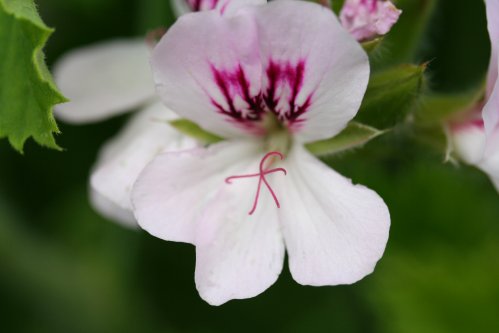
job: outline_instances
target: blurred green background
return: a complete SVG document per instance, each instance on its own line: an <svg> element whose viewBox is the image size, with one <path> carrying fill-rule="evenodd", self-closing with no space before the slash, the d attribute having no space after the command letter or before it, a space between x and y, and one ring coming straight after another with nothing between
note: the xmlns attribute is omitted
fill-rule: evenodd
<svg viewBox="0 0 499 333"><path fill-rule="evenodd" d="M128 117L124 116L98 124L79 126L60 125L62 133L56 140L66 150L62 153L41 148L29 141L22 156L11 149L5 140L0 141L0 325L2 332L366 332L408 333L469 332L499 332L499 196L485 175L470 167L444 164L442 153L416 142L402 128L370 143L365 148L329 159L328 163L343 174L377 191L386 200L392 215L391 234L387 249L374 274L351 286L312 288L295 284L286 267L277 283L262 295L250 300L232 301L220 307L210 307L198 297L194 283L194 248L190 245L164 242L141 231L126 230L92 211L87 198L87 182L89 171L103 142L115 134ZM373 60L374 69L396 63L430 61L429 84L434 91L453 92L465 91L482 83L490 52L482 0L402 0L397 3L405 10L400 21ZM37 0L40 12L47 25L58 28L46 48L47 62L51 65L63 52L78 46L119 36L143 35L147 30L173 23L169 0Z"/></svg>

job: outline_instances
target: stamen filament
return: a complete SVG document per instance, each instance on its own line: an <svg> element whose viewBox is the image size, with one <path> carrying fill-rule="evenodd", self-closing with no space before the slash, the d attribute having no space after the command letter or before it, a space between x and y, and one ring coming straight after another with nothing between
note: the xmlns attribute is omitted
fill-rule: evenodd
<svg viewBox="0 0 499 333"><path fill-rule="evenodd" d="M266 179L265 176L269 174L277 172L281 172L287 175L286 169L282 168L276 168L264 170L264 166L265 162L269 157L274 156L278 156L282 160L284 159L284 155L276 151L272 151L268 153L261 159L259 167L259 173L231 176L226 178L225 181L227 184L231 184L234 179L248 178L255 177L259 177L255 199L252 208L249 212L249 215L251 215L255 212L258 202L260 194L262 182L263 182L271 194L277 207L280 208L280 204L277 197L275 193Z"/></svg>

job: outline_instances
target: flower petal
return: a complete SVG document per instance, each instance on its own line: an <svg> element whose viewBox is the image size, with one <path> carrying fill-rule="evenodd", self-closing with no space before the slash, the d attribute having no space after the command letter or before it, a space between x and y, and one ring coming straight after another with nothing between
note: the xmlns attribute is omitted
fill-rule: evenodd
<svg viewBox="0 0 499 333"><path fill-rule="evenodd" d="M340 132L355 115L359 108L366 89L369 77L369 64L367 56L357 41L342 28L332 11L322 6L303 1L273 1L267 5L253 8L259 29L260 49L264 73L262 90L266 104L271 106L291 123L291 129L304 141L313 141L331 137Z"/></svg>
<svg viewBox="0 0 499 333"><path fill-rule="evenodd" d="M487 141L489 141L489 139L495 132L499 131L499 80L496 81L492 91L482 111L482 115L484 123L486 135L487 135ZM488 142L487 145L487 149L492 149L494 148L491 143Z"/></svg>
<svg viewBox="0 0 499 333"><path fill-rule="evenodd" d="M499 130L495 130L497 131L488 139L488 145L490 142L490 147L494 147L492 151L491 149L478 166L480 168L489 176L495 187L498 192L499 190Z"/></svg>
<svg viewBox="0 0 499 333"><path fill-rule="evenodd" d="M452 129L452 137L453 147L462 160L469 164L476 166L488 175L494 184L497 190L499 191L499 130L497 130L487 139L484 127L474 122L470 122L467 124L462 124L453 128Z"/></svg>
<svg viewBox="0 0 499 333"><path fill-rule="evenodd" d="M90 182L93 191L97 192L100 196L114 204L118 208L130 212L132 208L131 201L131 189L140 172L158 153L166 151L177 151L191 148L196 146L196 142L192 139L181 134L166 123L177 116L164 107L161 102L157 102L137 114L120 134L105 145L102 150L92 173ZM107 216L113 215L102 204L103 200L97 199L95 208Z"/></svg>
<svg viewBox="0 0 499 333"><path fill-rule="evenodd" d="M184 14L191 12L203 11L215 9L224 14L228 14L233 13L240 8L246 6L251 5L255 5L264 4L268 1L264 0L170 0L175 14L178 17Z"/></svg>
<svg viewBox="0 0 499 333"><path fill-rule="evenodd" d="M252 130L253 121L247 120L245 115L252 112L249 103L253 103L260 90L261 68L257 43L257 34L253 19L247 15L239 15L235 17L225 17L214 11L208 11L188 14L180 17L154 49L151 60L158 93L166 105L181 116L197 123L205 129L225 137L232 137L246 135Z"/></svg>
<svg viewBox="0 0 499 333"><path fill-rule="evenodd" d="M471 120L464 123L451 126L452 140L452 147L460 157L466 163L475 165L481 162L484 156L485 145L486 139L483 124L481 121Z"/></svg>
<svg viewBox="0 0 499 333"><path fill-rule="evenodd" d="M295 280L301 284L317 286L326 285L349 284L356 282L372 272L376 263L382 256L388 239L390 220L389 212L384 202L375 192L360 185L353 185L351 181L340 175L307 152L303 147L295 145L285 163L289 175L284 179L279 179L278 189L282 192L280 215L285 242L289 257L290 270Z"/></svg>
<svg viewBox="0 0 499 333"><path fill-rule="evenodd" d="M277 209L269 192L262 189L260 194L258 206L252 215L247 214L253 201L258 181L257 177L256 178L240 179L230 184L224 184L214 199L210 201L198 225L196 235L196 285L201 297L211 305L220 305L232 299L241 299L253 297L263 292L276 281L282 269L284 258L284 246L278 220ZM251 173L258 169L258 160L254 159L253 163L247 164L241 170ZM269 175L267 179L271 182L273 176Z"/></svg>
<svg viewBox="0 0 499 333"><path fill-rule="evenodd" d="M255 144L250 143L224 142L211 146L207 149L201 148L175 153L168 153L157 156L141 173L133 189L133 195L134 213L140 226L151 234L164 240L195 243L195 226L208 201L219 187L224 184L224 179L231 174L231 169L248 162L248 156L254 156Z"/></svg>
<svg viewBox="0 0 499 333"><path fill-rule="evenodd" d="M56 82L62 91L71 101L57 106L55 112L58 118L71 123L83 123L101 120L130 110L143 104L154 96L154 86L149 64L149 50L144 39L131 39L129 40L115 40L84 47L70 52L61 58L54 68Z"/></svg>
<svg viewBox="0 0 499 333"><path fill-rule="evenodd" d="M498 74L499 52L499 0L486 0L486 10L488 29L490 39L491 43L491 55L488 73L487 82L487 96L491 95L497 80Z"/></svg>
<svg viewBox="0 0 499 333"><path fill-rule="evenodd" d="M90 201L95 210L99 212L103 216L109 219L117 222L121 224L126 227L137 229L138 227L137 223L131 210L122 208L118 206L113 202L105 197L101 195L96 191L90 188Z"/></svg>
<svg viewBox="0 0 499 333"><path fill-rule="evenodd" d="M230 15L221 15L214 11L192 14L181 17L160 42L153 53L152 64L158 91L166 105L182 116L198 123L204 128L225 137L240 136L244 134L262 134L265 130L265 114L273 113L304 141L312 141L331 137L340 132L357 112L367 85L369 74L369 65L367 56L361 47L341 26L330 10L318 5L300 1L276 1L264 6L249 6L241 8Z"/></svg>
<svg viewBox="0 0 499 333"><path fill-rule="evenodd" d="M491 56L487 79L487 102L482 112L485 127L485 131L487 135L487 141L489 141L491 136L497 131L499 131L499 83L497 79L499 70L499 15L499 0L486 0L486 10L488 25L489 36L491 41ZM494 149L494 147L488 142L487 145L487 150Z"/></svg>
<svg viewBox="0 0 499 333"><path fill-rule="evenodd" d="M389 32L392 26L398 21L401 11L394 6L389 0L371 0L367 1L363 0L346 0L340 14L340 19L343 25L357 40L362 41L371 39Z"/></svg>

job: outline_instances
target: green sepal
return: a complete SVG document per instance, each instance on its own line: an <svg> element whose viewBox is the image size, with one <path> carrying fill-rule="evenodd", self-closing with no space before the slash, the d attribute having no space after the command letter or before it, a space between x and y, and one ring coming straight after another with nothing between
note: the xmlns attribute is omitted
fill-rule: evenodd
<svg viewBox="0 0 499 333"><path fill-rule="evenodd" d="M460 115L462 113L470 110L478 104L484 97L485 88L483 86L482 88L474 91L458 94L436 94L434 93L423 96L415 114L415 120L417 124L424 125L429 125L446 121Z"/></svg>
<svg viewBox="0 0 499 333"><path fill-rule="evenodd" d="M415 104L423 93L425 84L424 72L425 74L426 64L418 65L403 64L371 75L366 93L360 109L355 120L378 128L390 128L394 126L399 122L405 120L409 112L414 111Z"/></svg>
<svg viewBox="0 0 499 333"><path fill-rule="evenodd" d="M415 126L411 134L413 139L429 148L433 151L442 156L442 161L447 162L452 161L453 163L456 159L453 153L452 145L450 139L450 135L448 131L448 127L440 124L435 124L428 126Z"/></svg>
<svg viewBox="0 0 499 333"><path fill-rule="evenodd" d="M363 48L366 53L370 54L377 50L380 45L382 44L383 38L384 37L379 37L372 40L361 43L361 44Z"/></svg>
<svg viewBox="0 0 499 333"><path fill-rule="evenodd" d="M386 132L357 122L350 122L344 130L337 135L331 138L306 144L306 148L313 154L317 156L326 156L335 154L359 147L365 144L369 141Z"/></svg>
<svg viewBox="0 0 499 333"><path fill-rule="evenodd" d="M205 130L195 123L189 120L185 119L179 119L168 122L170 125L180 132L186 135L195 139L204 144L213 144L224 140L224 138L212 133Z"/></svg>
<svg viewBox="0 0 499 333"><path fill-rule="evenodd" d="M59 132L52 111L54 105L67 101L65 97L58 91L46 66L42 49L54 30L47 27L42 21L38 14L33 0L0 0L0 138L7 138L13 147L22 153L25 141L31 136L39 145L60 150L54 139L54 134Z"/></svg>

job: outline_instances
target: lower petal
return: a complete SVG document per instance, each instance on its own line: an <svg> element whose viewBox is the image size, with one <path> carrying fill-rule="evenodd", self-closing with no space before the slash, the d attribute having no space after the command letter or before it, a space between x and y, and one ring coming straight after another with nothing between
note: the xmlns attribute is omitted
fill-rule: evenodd
<svg viewBox="0 0 499 333"><path fill-rule="evenodd" d="M276 281L282 269L284 258L284 246L278 220L278 210L269 192L262 188L257 207L252 216L248 213L251 207L257 187L258 179L252 178L237 180L230 184L223 184L216 196L209 204L198 225L196 235L196 285L201 297L211 305L220 305L232 299L243 299L256 296L264 291ZM246 169L247 173L251 173L258 169L258 162L256 157L253 163L245 165L241 170ZM269 175L267 181L272 182L274 176Z"/></svg>
<svg viewBox="0 0 499 333"><path fill-rule="evenodd" d="M170 111L158 102L139 112L128 124L120 134L105 145L101 151L99 158L93 170L90 181L92 190L98 193L102 200L93 200L95 208L106 216L117 217L119 221L129 222L132 207L131 202L131 190L133 185L142 169L160 152L182 150L191 148L196 146L196 141L181 134L167 124L167 121L176 117L174 113ZM112 204L114 213L110 215L109 204L101 205L105 200ZM117 210L125 211L117 214ZM127 219L118 218L121 216Z"/></svg>
<svg viewBox="0 0 499 333"><path fill-rule="evenodd" d="M196 223L205 209L207 203L212 197L217 189L224 184L224 179L231 174L231 169L235 165L248 163L248 156L253 156L256 146L251 143L223 142L212 146L207 149L199 148L177 153L167 153L157 156L141 173L134 187L132 196L135 216L140 226L151 234L163 240L185 242L195 244L195 234Z"/></svg>
<svg viewBox="0 0 499 333"><path fill-rule="evenodd" d="M290 270L295 280L301 284L317 286L326 285L349 284L356 282L372 272L377 262L382 256L388 239L390 220L389 212L384 202L375 192L361 185L353 185L350 180L340 175L307 152L303 147L296 145L292 150L286 162L288 177L280 180L280 191L286 194L281 197L282 204L279 212L286 246L289 256Z"/></svg>

